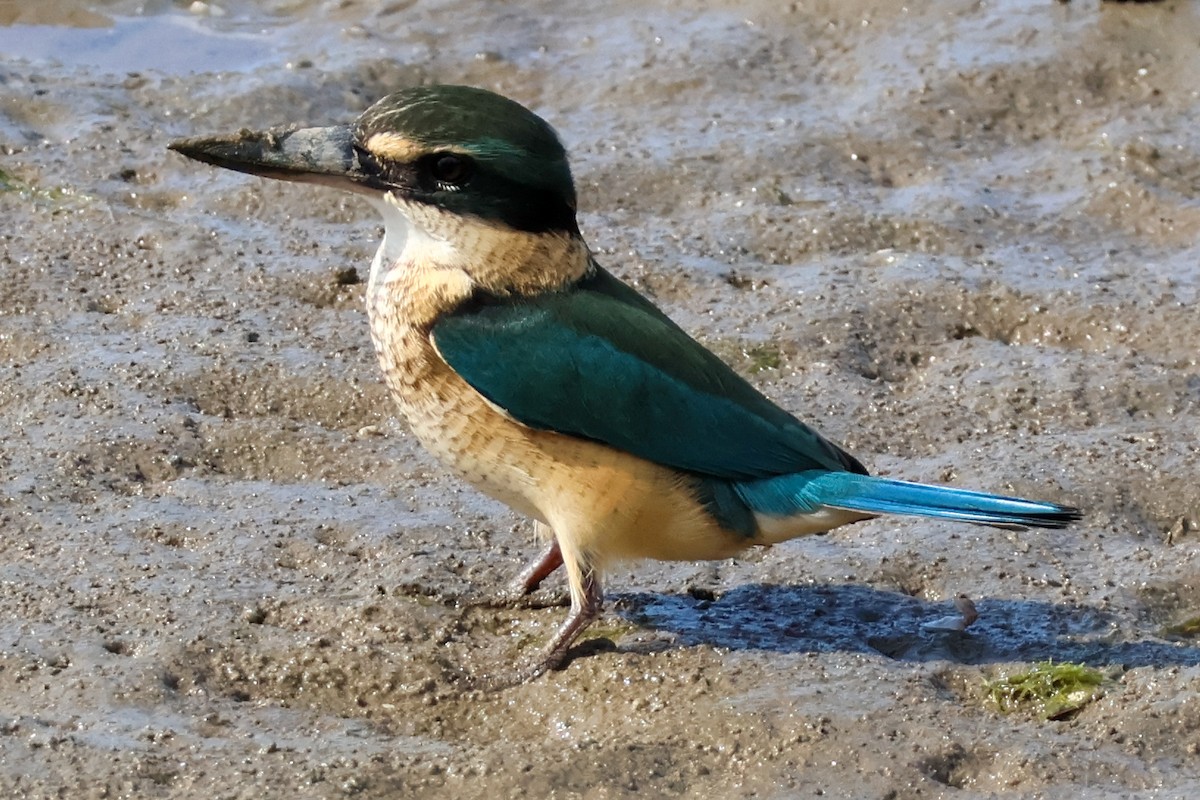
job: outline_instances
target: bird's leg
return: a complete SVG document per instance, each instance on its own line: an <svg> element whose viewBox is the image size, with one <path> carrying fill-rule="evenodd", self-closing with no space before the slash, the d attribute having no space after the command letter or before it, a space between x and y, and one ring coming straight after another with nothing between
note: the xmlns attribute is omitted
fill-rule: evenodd
<svg viewBox="0 0 1200 800"><path fill-rule="evenodd" d="M567 656L572 644L598 615L602 606L602 590L598 576L593 571L580 569L572 560L566 562L571 579L572 599L571 609L567 618L555 633L536 661L519 670L477 678L468 678L466 685L490 691L496 691L522 684L535 679L549 670L560 668L565 665Z"/></svg>
<svg viewBox="0 0 1200 800"><path fill-rule="evenodd" d="M538 588L542 581L563 564L563 557L556 538L552 538L539 557L520 572L509 584L509 594L519 597L530 594Z"/></svg>
<svg viewBox="0 0 1200 800"><path fill-rule="evenodd" d="M563 668L572 645L578 637L598 616L602 607L603 593L598 573L575 548L569 538L565 549L556 535L540 558L522 572L513 583L513 591L533 591L544 578L560 565L565 565L568 575L571 602L570 613L534 662L519 670L471 680L468 685L489 690L498 690L531 681L549 670Z"/></svg>
<svg viewBox="0 0 1200 800"><path fill-rule="evenodd" d="M535 678L548 670L557 669L565 665L567 654L572 644L578 637L598 616L602 607L603 593L599 579L591 569L582 570L575 564L568 564L572 580L572 605L568 616L544 650L528 678ZM578 588L576 578L578 572Z"/></svg>

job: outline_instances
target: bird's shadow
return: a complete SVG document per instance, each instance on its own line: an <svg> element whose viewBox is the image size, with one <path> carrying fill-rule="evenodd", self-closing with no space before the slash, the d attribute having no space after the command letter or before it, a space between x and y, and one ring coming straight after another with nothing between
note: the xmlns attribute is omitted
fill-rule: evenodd
<svg viewBox="0 0 1200 800"><path fill-rule="evenodd" d="M903 661L943 661L972 665L1004 662L1069 661L1099 667L1200 666L1200 647L1145 635L1144 631L1132 630L1112 613L1086 605L1005 599L976 599L979 619L965 631L937 631L923 626L957 613L950 602L929 602L905 594L856 585L833 585L800 587L750 583L716 597L704 593L684 594L621 593L613 596L611 608L629 623L667 633L679 644L778 652L849 652L877 654Z"/></svg>

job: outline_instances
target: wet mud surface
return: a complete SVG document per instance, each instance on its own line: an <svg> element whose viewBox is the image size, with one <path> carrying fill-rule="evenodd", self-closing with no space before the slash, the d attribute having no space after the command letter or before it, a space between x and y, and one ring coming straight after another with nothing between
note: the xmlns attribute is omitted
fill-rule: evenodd
<svg viewBox="0 0 1200 800"><path fill-rule="evenodd" d="M6 797L758 797L1193 797L1200 789L1200 644L1171 628L1200 614L1200 316L1195 309L1200 281L1200 21L1194 4L893 3L631 4L594 10L568 4L282 2L213 6L39 3L48 20L0 4L0 364L0 787ZM564 616L558 578L528 609L491 603L536 548L527 522L449 478L395 421L367 336L362 283L381 225L359 198L203 168L164 149L173 138L285 123L346 121L391 89L431 81L481 84L527 103L555 124L572 152L585 234L603 264L637 285L776 400L839 441L878 473L1069 502L1088 512L1070 531L1013 532L909 520L875 520L720 563L628 565L608 578L609 606L567 669L498 693L473 690L463 676L489 674L532 653ZM1000 713L986 702L986 680L1046 659L1087 663L1108 676L1104 696L1063 721ZM981 619L964 633L929 631L961 592L975 599Z"/></svg>

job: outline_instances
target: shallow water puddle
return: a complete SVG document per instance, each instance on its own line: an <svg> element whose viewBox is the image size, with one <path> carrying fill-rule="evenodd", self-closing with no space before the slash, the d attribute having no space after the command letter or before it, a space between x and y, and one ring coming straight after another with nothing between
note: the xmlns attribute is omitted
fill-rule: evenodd
<svg viewBox="0 0 1200 800"><path fill-rule="evenodd" d="M276 60L280 50L270 31L261 25L263 20L215 17L194 13L174 12L141 16L107 15L73 7L69 4L0 3L0 55L5 59L26 59L33 62L50 62L69 67L87 67L110 73L150 71L173 74L250 70Z"/></svg>

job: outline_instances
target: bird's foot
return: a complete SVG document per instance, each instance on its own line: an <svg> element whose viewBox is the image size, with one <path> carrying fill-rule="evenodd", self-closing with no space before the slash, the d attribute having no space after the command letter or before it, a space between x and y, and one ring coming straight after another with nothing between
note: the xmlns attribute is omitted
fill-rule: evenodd
<svg viewBox="0 0 1200 800"><path fill-rule="evenodd" d="M485 690L497 690L511 687L532 681L548 671L562 669L576 656L595 651L602 641L611 646L607 640L596 640L596 644L588 643L583 647L571 648L576 639L599 615L602 605L603 595L599 581L591 574L584 576L581 595L574 601L569 615L535 661L518 670L481 677L472 682L474 688Z"/></svg>
<svg viewBox="0 0 1200 800"><path fill-rule="evenodd" d="M520 686L533 681L549 670L549 666L539 661L518 669L484 675L474 676L467 678L464 684L466 688L484 692L495 692Z"/></svg>
<svg viewBox="0 0 1200 800"><path fill-rule="evenodd" d="M612 640L605 638L594 638L569 648L567 652L560 655L545 651L536 659L522 667L508 671L486 675L465 677L462 684L465 688L488 692L504 690L532 682L546 673L563 670L574 660L603 652L612 652L616 650L616 646Z"/></svg>

